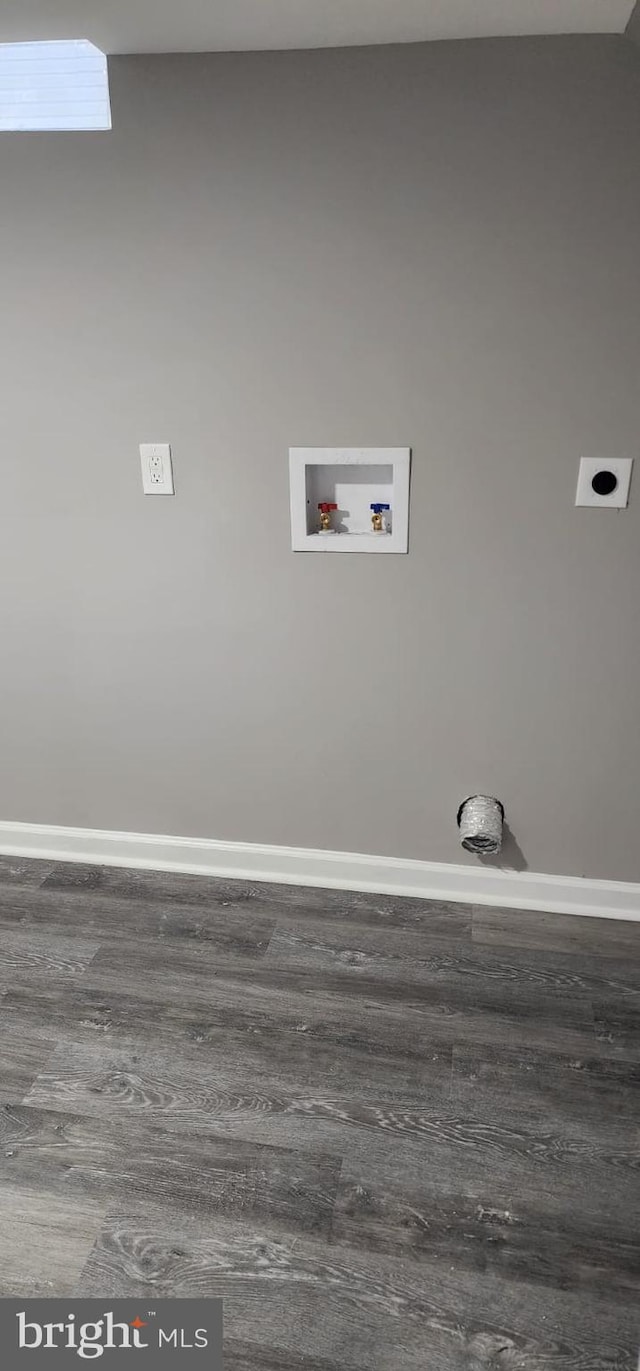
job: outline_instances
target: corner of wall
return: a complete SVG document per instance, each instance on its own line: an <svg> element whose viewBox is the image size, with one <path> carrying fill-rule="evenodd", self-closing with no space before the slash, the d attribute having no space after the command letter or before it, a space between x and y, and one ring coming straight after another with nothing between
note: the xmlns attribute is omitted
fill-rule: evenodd
<svg viewBox="0 0 640 1371"><path fill-rule="evenodd" d="M636 0L636 2L632 12L625 32L625 36L640 49L640 0Z"/></svg>

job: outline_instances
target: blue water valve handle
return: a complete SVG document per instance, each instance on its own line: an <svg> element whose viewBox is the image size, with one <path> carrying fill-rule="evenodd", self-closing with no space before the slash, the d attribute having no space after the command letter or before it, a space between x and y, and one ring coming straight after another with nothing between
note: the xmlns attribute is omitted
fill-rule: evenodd
<svg viewBox="0 0 640 1371"><path fill-rule="evenodd" d="M390 509L390 505L388 503L384 503L374 502L376 503L371 503L370 508L373 512L378 513Z"/></svg>

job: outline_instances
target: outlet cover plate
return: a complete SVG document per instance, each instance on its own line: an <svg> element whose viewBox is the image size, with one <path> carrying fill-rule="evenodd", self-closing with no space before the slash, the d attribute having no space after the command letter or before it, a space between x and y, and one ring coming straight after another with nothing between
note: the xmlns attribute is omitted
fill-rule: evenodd
<svg viewBox="0 0 640 1371"><path fill-rule="evenodd" d="M142 443L139 447L141 462L143 488L144 494L155 495L174 495L174 490L171 453L170 445L166 443Z"/></svg>
<svg viewBox="0 0 640 1371"><path fill-rule="evenodd" d="M625 508L628 502L633 462L632 458L609 459L605 458L588 458L583 457L580 462L578 482L575 502L576 506L610 508ZM609 494L599 494L593 487L592 482L599 473L610 473L616 478L616 485Z"/></svg>

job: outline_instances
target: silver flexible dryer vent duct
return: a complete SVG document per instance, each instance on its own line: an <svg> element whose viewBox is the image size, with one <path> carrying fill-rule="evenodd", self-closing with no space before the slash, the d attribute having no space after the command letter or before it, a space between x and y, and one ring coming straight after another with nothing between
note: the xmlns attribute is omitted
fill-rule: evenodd
<svg viewBox="0 0 640 1371"><path fill-rule="evenodd" d="M478 855L494 855L500 851L502 844L504 813L504 808L500 801L492 797L484 795L475 795L466 799L459 808L457 818L461 843L465 849Z"/></svg>

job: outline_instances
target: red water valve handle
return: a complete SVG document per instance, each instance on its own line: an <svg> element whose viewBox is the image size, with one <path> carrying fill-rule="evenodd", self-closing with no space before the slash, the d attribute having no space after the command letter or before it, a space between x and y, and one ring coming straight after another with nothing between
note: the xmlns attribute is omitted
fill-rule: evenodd
<svg viewBox="0 0 640 1371"><path fill-rule="evenodd" d="M322 502L318 504L319 511L325 513L337 510L338 505L334 503Z"/></svg>

